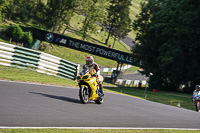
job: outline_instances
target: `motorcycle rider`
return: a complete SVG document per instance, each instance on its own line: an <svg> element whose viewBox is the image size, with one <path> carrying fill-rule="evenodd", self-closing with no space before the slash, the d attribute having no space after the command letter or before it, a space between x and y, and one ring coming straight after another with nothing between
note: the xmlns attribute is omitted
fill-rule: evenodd
<svg viewBox="0 0 200 133"><path fill-rule="evenodd" d="M97 63L94 62L94 58L91 56L87 56L86 59L86 63L83 67L83 69L89 69L90 72L92 72L95 68L96 72L96 73L91 76L93 76L97 78L97 82L99 85L100 89L100 93L104 95L103 86L102 81L100 79L100 69Z"/></svg>
<svg viewBox="0 0 200 133"><path fill-rule="evenodd" d="M193 101L196 107L196 101L195 103L196 99L196 96L199 94L200 90L200 85L196 85L195 89L193 93Z"/></svg>

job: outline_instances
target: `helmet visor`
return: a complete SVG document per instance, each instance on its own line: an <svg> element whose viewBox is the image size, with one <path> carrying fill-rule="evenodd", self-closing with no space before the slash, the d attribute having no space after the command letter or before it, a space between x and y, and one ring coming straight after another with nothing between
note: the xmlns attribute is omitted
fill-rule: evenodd
<svg viewBox="0 0 200 133"><path fill-rule="evenodd" d="M86 65L92 65L92 61L86 61Z"/></svg>
<svg viewBox="0 0 200 133"><path fill-rule="evenodd" d="M196 90L199 90L200 88L200 86L198 84L196 87Z"/></svg>

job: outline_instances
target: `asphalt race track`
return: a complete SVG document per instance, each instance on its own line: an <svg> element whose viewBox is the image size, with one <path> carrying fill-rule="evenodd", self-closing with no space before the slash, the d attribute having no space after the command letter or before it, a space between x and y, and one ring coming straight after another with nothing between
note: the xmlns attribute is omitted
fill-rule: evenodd
<svg viewBox="0 0 200 133"><path fill-rule="evenodd" d="M98 105L93 102L84 105L80 103L78 95L78 89L54 86L49 86L36 84L18 83L16 82L0 81L0 127L98 127L137 128L183 128L200 129L199 122L200 124L200 113L193 111L152 102L145 100L127 96L105 92L105 100L102 105Z"/></svg>

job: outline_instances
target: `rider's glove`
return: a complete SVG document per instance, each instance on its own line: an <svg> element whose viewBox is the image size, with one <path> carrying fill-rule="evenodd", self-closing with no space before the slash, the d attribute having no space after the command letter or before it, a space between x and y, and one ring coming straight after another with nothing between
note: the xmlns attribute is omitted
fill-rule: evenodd
<svg viewBox="0 0 200 133"><path fill-rule="evenodd" d="M97 77L97 73L96 73L91 76Z"/></svg>

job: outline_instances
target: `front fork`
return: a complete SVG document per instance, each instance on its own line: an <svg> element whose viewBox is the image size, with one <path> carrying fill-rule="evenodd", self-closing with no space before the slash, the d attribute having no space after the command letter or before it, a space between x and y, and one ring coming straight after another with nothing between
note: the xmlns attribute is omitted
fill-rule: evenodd
<svg viewBox="0 0 200 133"><path fill-rule="evenodd" d="M82 86L85 88L86 88L86 95L89 95L89 88L85 85L80 85L79 88Z"/></svg>
<svg viewBox="0 0 200 133"><path fill-rule="evenodd" d="M90 88L86 87L86 95L90 96L89 95L89 89Z"/></svg>

